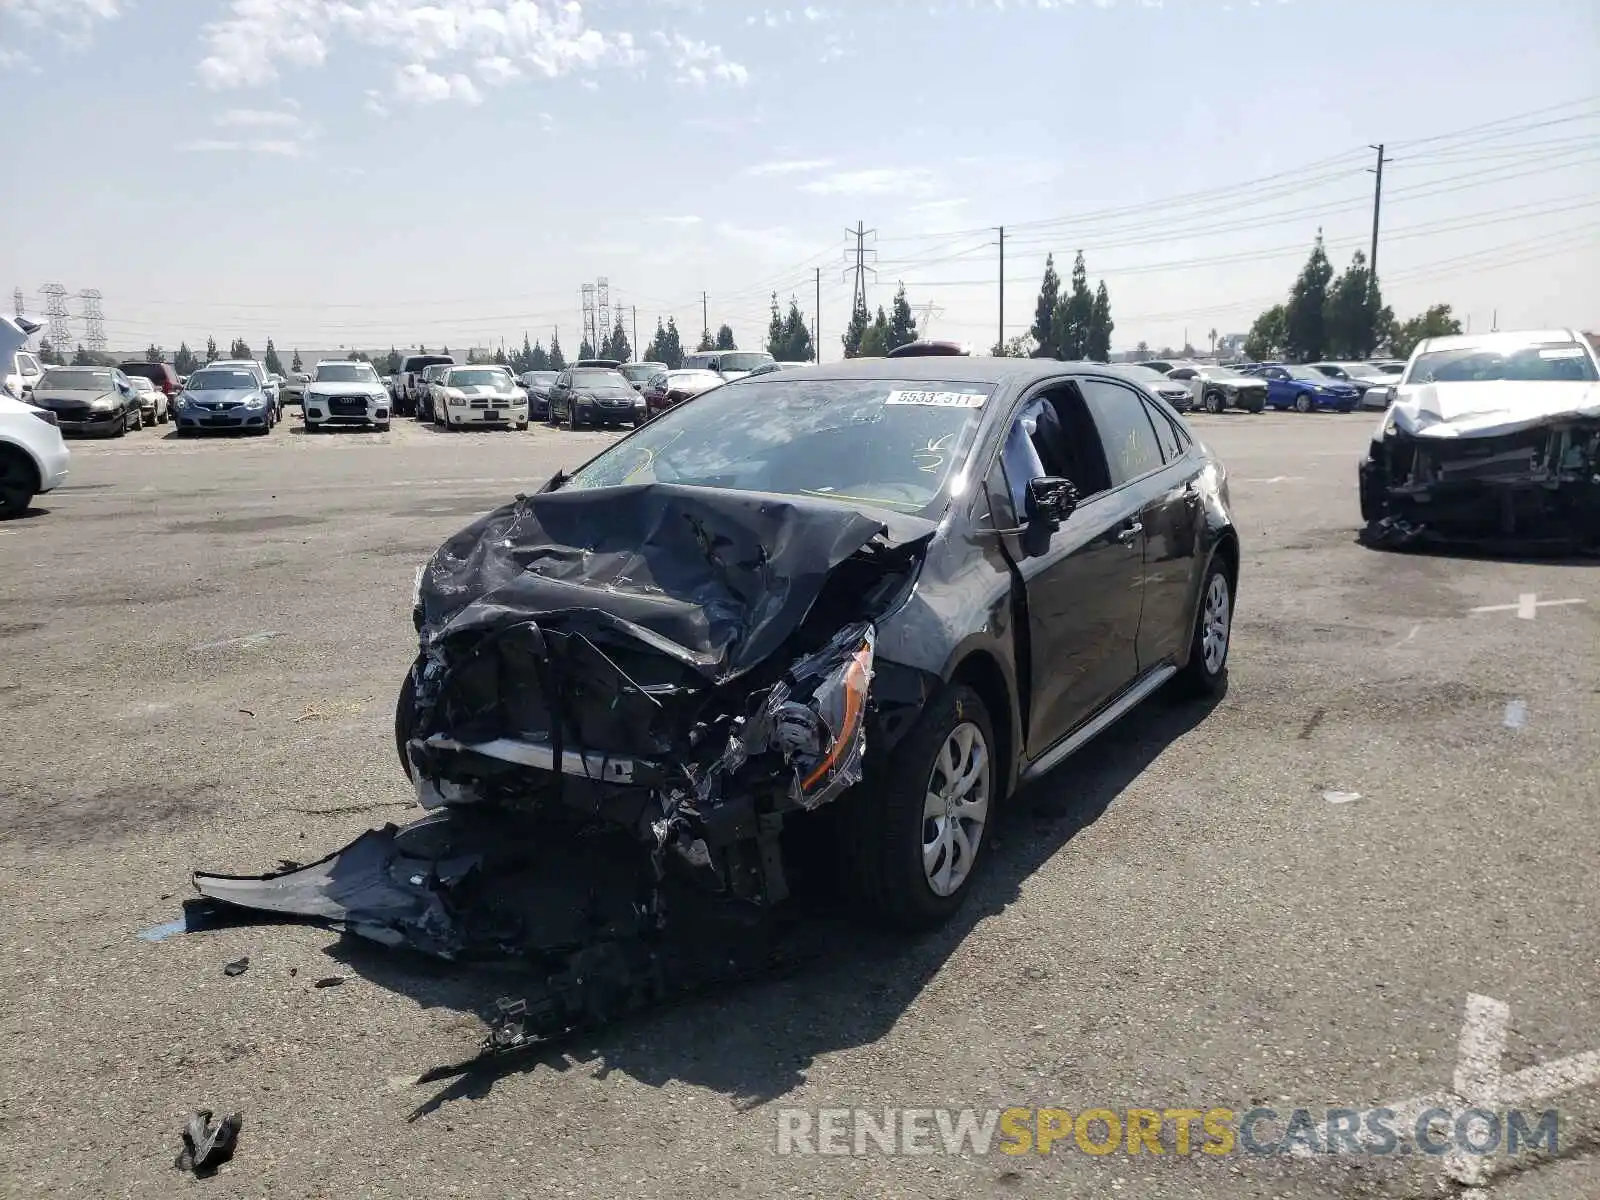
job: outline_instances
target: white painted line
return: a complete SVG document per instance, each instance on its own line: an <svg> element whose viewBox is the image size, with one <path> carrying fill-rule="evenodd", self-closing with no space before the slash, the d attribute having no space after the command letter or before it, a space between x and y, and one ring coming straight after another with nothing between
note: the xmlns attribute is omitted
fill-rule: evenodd
<svg viewBox="0 0 1600 1200"><path fill-rule="evenodd" d="M1512 604L1478 606L1470 609L1469 613L1490 613L1515 611L1519 618L1531 620L1535 618L1538 609L1545 607L1579 605L1587 603L1585 599L1575 598L1540 601L1535 593L1519 594L1519 602Z"/></svg>
<svg viewBox="0 0 1600 1200"><path fill-rule="evenodd" d="M1294 476L1283 476L1281 475L1268 478L1252 479L1242 479L1238 482L1252 484L1273 484L1300 480L1304 477Z"/></svg>
<svg viewBox="0 0 1600 1200"><path fill-rule="evenodd" d="M1520 729L1525 726L1527 718L1527 704L1522 700L1518 699L1510 701L1506 704L1503 722L1506 728Z"/></svg>
<svg viewBox="0 0 1600 1200"><path fill-rule="evenodd" d="M1422 1114L1433 1107L1457 1114L1471 1107L1494 1112L1523 1107L1540 1107L1572 1091L1600 1083L1600 1050L1584 1052L1503 1075L1502 1064L1510 1018L1509 1005L1495 998L1471 993L1467 999L1462 1029L1458 1039L1457 1062L1450 1090L1386 1102L1375 1107L1393 1110L1392 1129L1411 1131ZM1494 1155L1471 1155L1454 1147L1440 1159L1441 1171L1457 1183L1470 1187L1483 1186L1494 1171ZM1384 1135L1365 1127L1354 1134L1357 1143L1373 1144ZM1289 1151L1299 1157L1319 1153L1299 1143ZM1348 1153L1350 1147L1329 1145L1323 1153ZM1442 1121L1435 1126L1435 1137L1441 1139L1448 1133Z"/></svg>
<svg viewBox="0 0 1600 1200"><path fill-rule="evenodd" d="M1414 640L1419 632L1421 627L1420 623L1412 626L1410 632L1396 645L1404 645Z"/></svg>
<svg viewBox="0 0 1600 1200"><path fill-rule="evenodd" d="M1342 804L1351 803L1362 799L1362 795L1357 792L1330 790L1324 790L1321 794L1324 800L1332 804Z"/></svg>
<svg viewBox="0 0 1600 1200"><path fill-rule="evenodd" d="M264 630L237 637L200 645L193 647L195 651L213 650L231 647L252 648L265 643L275 638L283 636L279 631Z"/></svg>

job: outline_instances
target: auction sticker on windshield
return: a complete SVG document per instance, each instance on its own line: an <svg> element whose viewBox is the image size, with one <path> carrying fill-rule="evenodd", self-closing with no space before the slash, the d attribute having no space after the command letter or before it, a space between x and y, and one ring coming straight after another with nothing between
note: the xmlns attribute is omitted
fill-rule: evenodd
<svg viewBox="0 0 1600 1200"><path fill-rule="evenodd" d="M885 405L915 405L950 408L969 408L974 409L982 407L987 398L986 394L943 391L924 391L894 390L889 392L885 401Z"/></svg>

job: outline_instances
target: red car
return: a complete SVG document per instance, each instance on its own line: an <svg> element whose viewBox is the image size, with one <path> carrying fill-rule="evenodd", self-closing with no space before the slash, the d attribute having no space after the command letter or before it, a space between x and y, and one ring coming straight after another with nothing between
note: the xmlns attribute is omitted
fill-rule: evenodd
<svg viewBox="0 0 1600 1200"><path fill-rule="evenodd" d="M686 400L723 384L725 380L717 372L699 369L683 369L661 372L651 377L642 390L649 416L653 417Z"/></svg>
<svg viewBox="0 0 1600 1200"><path fill-rule="evenodd" d="M171 400L182 390L176 373L172 365L165 363L156 363L140 360L132 360L121 363L118 367L125 375L142 377L149 380Z"/></svg>

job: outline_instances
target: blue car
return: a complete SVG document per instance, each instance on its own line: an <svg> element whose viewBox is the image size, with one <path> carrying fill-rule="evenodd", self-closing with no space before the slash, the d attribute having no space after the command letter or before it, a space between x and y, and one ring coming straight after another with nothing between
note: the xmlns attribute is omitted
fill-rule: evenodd
<svg viewBox="0 0 1600 1200"><path fill-rule="evenodd" d="M1346 413L1354 411L1360 403L1360 392L1354 385L1330 378L1311 367L1279 364L1263 364L1253 368L1250 373L1266 380L1268 385L1267 406L1279 412L1292 407L1297 412L1310 412L1318 410L1333 410Z"/></svg>

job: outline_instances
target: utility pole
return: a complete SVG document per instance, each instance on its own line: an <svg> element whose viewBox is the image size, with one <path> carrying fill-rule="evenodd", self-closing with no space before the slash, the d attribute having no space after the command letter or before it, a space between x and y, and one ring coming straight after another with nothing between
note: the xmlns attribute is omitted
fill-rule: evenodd
<svg viewBox="0 0 1600 1200"><path fill-rule="evenodd" d="M998 315L998 335L997 346L1000 352L1004 353L1005 343L1004 297L1005 277L1004 267L1005 241L1005 231L1003 225L998 227L999 241L999 292Z"/></svg>
<svg viewBox="0 0 1600 1200"><path fill-rule="evenodd" d="M1372 229L1369 262L1369 277L1368 300L1371 304L1376 297L1378 282L1377 272L1378 262L1378 248L1383 168L1386 161L1393 161L1385 158L1384 143L1370 146L1377 152L1377 160L1375 168L1371 169L1375 175Z"/></svg>
<svg viewBox="0 0 1600 1200"><path fill-rule="evenodd" d="M814 363L820 363L821 330L820 321L820 267L816 267L815 272L815 302L813 348L813 359Z"/></svg>
<svg viewBox="0 0 1600 1200"><path fill-rule="evenodd" d="M708 300L708 294L703 289L702 296L703 318L703 332L708 335L709 331Z"/></svg>
<svg viewBox="0 0 1600 1200"><path fill-rule="evenodd" d="M639 348L637 326L637 306L632 304L631 308L632 318L633 348L636 361L639 360Z"/></svg>

